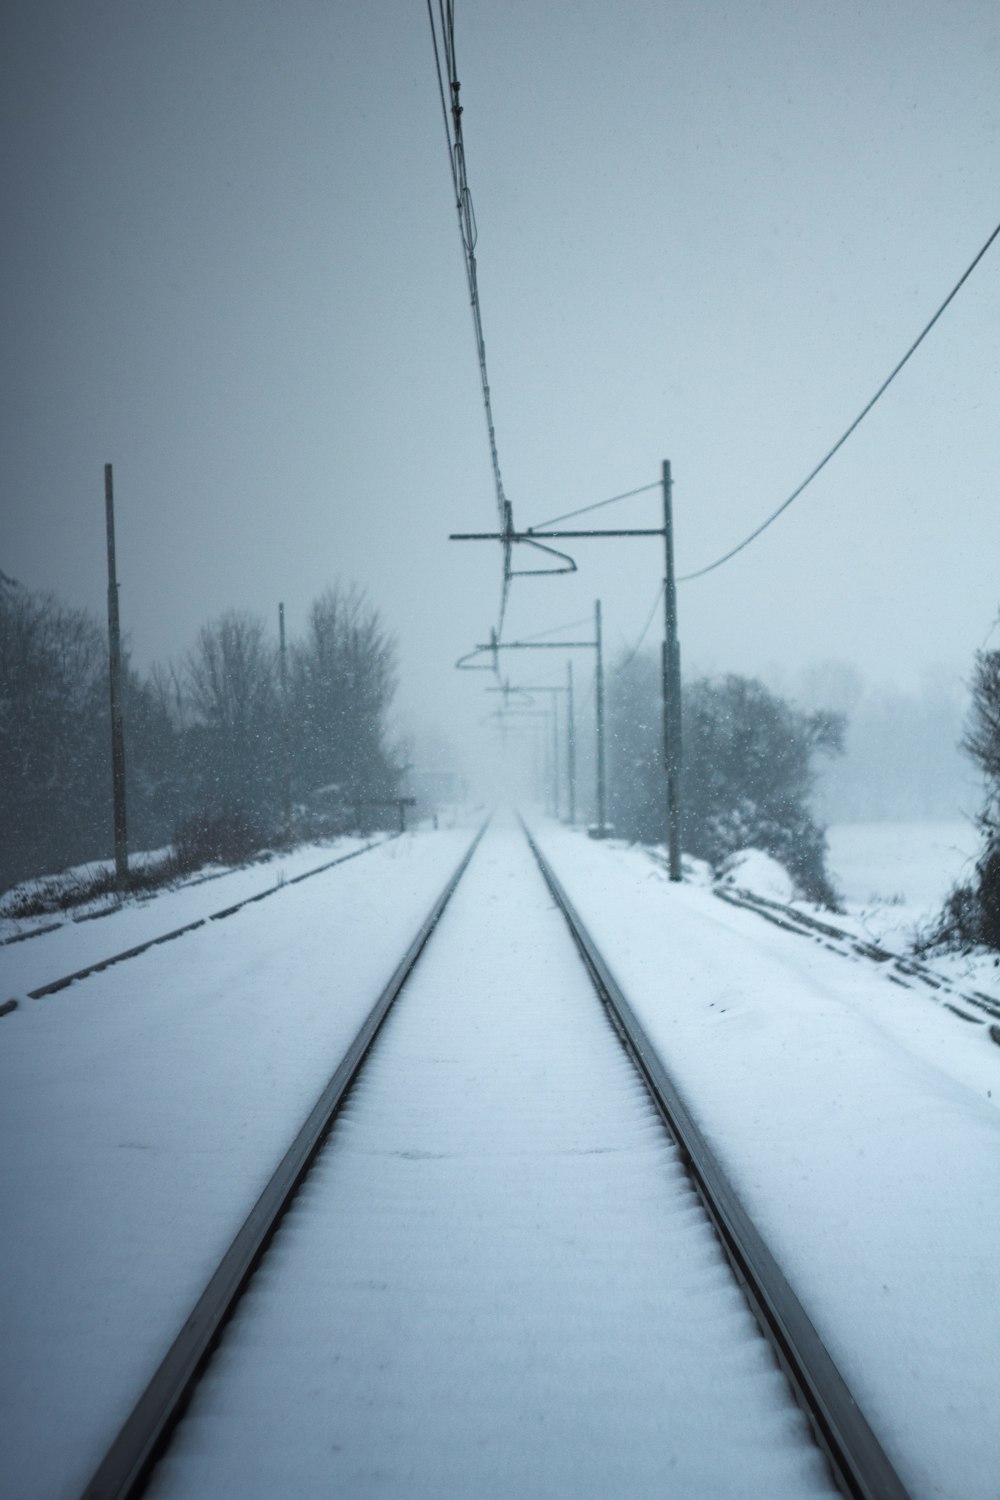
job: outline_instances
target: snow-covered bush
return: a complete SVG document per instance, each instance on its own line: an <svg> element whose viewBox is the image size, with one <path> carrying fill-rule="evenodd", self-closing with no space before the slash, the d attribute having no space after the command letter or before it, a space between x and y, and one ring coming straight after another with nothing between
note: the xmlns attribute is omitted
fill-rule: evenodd
<svg viewBox="0 0 1000 1500"><path fill-rule="evenodd" d="M810 809L816 755L836 753L842 748L844 723L841 715L800 711L755 680L732 674L718 679L701 679L685 685L683 696L682 844L688 854L708 860L717 871L738 850L753 847L764 851L786 867L800 895L831 906L837 901L825 869L826 838ZM610 796L612 822L628 838L662 841L665 827L658 669L653 659L636 659L614 674L611 697L612 761Z"/></svg>

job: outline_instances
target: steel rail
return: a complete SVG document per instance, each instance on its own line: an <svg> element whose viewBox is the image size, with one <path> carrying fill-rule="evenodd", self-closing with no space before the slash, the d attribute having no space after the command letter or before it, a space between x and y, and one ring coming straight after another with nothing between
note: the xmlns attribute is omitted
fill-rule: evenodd
<svg viewBox="0 0 1000 1500"><path fill-rule="evenodd" d="M599 996L679 1150L762 1330L772 1345L842 1492L852 1500L909 1500L909 1496L815 1328L748 1215L615 978L553 870L522 820L525 835L556 905L560 908Z"/></svg>
<svg viewBox="0 0 1000 1500"><path fill-rule="evenodd" d="M331 1128L345 1096L356 1077L390 1009L402 989L455 890L489 824L486 819L403 956L310 1113L225 1254L198 1301L83 1492L81 1500L134 1500L143 1493L155 1462L165 1448L233 1310Z"/></svg>
<svg viewBox="0 0 1000 1500"><path fill-rule="evenodd" d="M28 999L38 999L57 992L82 979L143 953L153 947L168 942L204 926L213 921L218 921L234 914L245 907L265 899L288 887L292 886L379 847L401 836L398 832L383 839L375 840L355 850L265 889L217 911L95 962L83 968L27 992ZM56 930L64 924L57 924Z"/></svg>

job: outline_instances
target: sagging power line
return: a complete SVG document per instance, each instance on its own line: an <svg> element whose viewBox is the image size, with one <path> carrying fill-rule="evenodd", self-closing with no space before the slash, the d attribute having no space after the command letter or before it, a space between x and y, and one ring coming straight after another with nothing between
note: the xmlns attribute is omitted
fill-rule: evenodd
<svg viewBox="0 0 1000 1500"><path fill-rule="evenodd" d="M438 25L435 21L433 0L426 0L431 31L443 118L470 298L499 520L502 533L513 531L511 507L505 495L499 461L485 348L479 292L476 256L477 230L471 194L467 180L459 81L456 69L454 30L454 0L438 0ZM503 549L503 569L498 629L502 630L512 572L510 564L511 543L505 539ZM450 101L446 98L445 77Z"/></svg>
<svg viewBox="0 0 1000 1500"><path fill-rule="evenodd" d="M927 324L857 416L835 443L798 486L766 519L738 544L713 562L692 572L680 576L677 581L681 583L697 579L719 568L747 547L777 520L807 488L857 429L938 321L1000 233L1000 224L998 224Z"/></svg>

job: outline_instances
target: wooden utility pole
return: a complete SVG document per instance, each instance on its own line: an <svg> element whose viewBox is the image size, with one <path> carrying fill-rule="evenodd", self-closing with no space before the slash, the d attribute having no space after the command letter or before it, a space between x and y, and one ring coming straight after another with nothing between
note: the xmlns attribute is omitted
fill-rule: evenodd
<svg viewBox="0 0 1000 1500"><path fill-rule="evenodd" d="M286 837L290 831L291 821L290 774L290 755L287 698L287 671L284 605L282 601L279 605L279 671L281 734L281 785L283 827Z"/></svg>
<svg viewBox="0 0 1000 1500"><path fill-rule="evenodd" d="M663 740L667 801L667 826L670 881L681 881L680 818L680 781L682 765L680 648L678 637L672 518L672 482L670 461L664 460L662 469L665 563L665 581L664 588L665 626L662 653Z"/></svg>
<svg viewBox="0 0 1000 1500"><path fill-rule="evenodd" d="M121 652L118 589L116 569L112 464L104 466L107 538L109 661L112 765L114 817L114 843L116 880L119 890L127 885L128 865L124 733L122 709Z"/></svg>

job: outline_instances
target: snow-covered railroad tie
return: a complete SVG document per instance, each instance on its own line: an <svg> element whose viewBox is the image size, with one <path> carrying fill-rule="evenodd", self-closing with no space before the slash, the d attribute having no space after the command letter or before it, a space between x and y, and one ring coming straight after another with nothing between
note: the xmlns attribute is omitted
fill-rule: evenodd
<svg viewBox="0 0 1000 1500"><path fill-rule="evenodd" d="M148 1488L155 1497L312 1495L743 1496L749 1494L902 1496L904 1491L841 1386L817 1340L804 1337L776 1273L751 1288L750 1301L778 1305L780 1359L797 1369L795 1395L728 1264L687 1171L690 1156L704 1188L704 1153L696 1141L673 1142L662 1119L678 1120L653 1066L643 1079L609 1027L605 1006L620 998L586 933L566 930L519 830L490 830L456 889L459 870L422 929L419 946L436 930L348 1092L331 1131L243 1296ZM162 1433L141 1435L138 1415L131 1437L97 1474L87 1496L137 1495ZM760 1282L761 1251L731 1202L726 1246L744 1281ZM825 1459L800 1408L804 1404L834 1459Z"/></svg>

